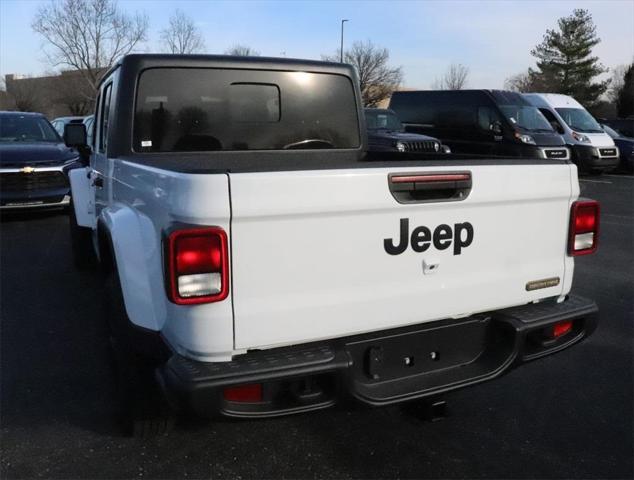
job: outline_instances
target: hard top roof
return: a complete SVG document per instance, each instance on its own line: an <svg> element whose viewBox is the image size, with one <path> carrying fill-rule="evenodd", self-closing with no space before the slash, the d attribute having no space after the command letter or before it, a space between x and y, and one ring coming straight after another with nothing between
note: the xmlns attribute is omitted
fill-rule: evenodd
<svg viewBox="0 0 634 480"><path fill-rule="evenodd" d="M113 71L119 68L140 71L149 68L171 67L178 68L218 68L268 70L293 71L307 71L319 73L331 73L349 76L355 75L353 67L347 64L312 60L268 57L251 57L220 55L142 54L131 54L123 57L103 76L101 82L105 81Z"/></svg>

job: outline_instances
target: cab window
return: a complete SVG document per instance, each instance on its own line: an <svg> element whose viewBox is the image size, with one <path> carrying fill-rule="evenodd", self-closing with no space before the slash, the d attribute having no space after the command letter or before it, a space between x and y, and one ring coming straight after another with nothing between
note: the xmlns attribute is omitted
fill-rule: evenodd
<svg viewBox="0 0 634 480"><path fill-rule="evenodd" d="M107 138L109 118L110 105L111 99L112 83L109 83L104 89L103 97L100 114L99 143L99 151L105 154L107 147Z"/></svg>
<svg viewBox="0 0 634 480"><path fill-rule="evenodd" d="M343 149L358 148L360 144L357 110L353 86L349 78L340 75L305 72L258 71L232 69L178 68L154 68L142 72L139 79L135 108L133 150L141 152L226 151L301 149Z"/></svg>

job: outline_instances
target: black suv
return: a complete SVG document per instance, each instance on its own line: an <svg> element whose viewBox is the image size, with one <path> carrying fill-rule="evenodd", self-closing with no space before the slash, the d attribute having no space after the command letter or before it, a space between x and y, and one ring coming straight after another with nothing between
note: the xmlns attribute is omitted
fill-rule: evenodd
<svg viewBox="0 0 634 480"><path fill-rule="evenodd" d="M425 152L434 153L451 153L449 147L442 145L441 141L433 137L414 133L406 133L404 127L398 117L392 110L386 109L369 108L365 110L366 125L368 134L368 147L369 151Z"/></svg>
<svg viewBox="0 0 634 480"><path fill-rule="evenodd" d="M68 170L78 166L79 155L76 150L65 145L63 140L44 116L38 113L12 112L1 111L0 116L0 210L10 209L64 206L70 202L70 190L67 175Z"/></svg>

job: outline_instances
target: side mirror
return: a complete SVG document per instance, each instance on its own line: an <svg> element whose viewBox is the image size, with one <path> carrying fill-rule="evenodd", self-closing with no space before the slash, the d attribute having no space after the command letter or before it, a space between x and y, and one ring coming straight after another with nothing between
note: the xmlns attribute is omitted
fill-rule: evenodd
<svg viewBox="0 0 634 480"><path fill-rule="evenodd" d="M69 123L64 126L64 131L63 138L66 145L70 147L82 147L87 145L87 134L85 125L82 123Z"/></svg>
<svg viewBox="0 0 634 480"><path fill-rule="evenodd" d="M501 122L497 121L493 121L490 126L490 130L496 135L502 135L503 133L502 126Z"/></svg>

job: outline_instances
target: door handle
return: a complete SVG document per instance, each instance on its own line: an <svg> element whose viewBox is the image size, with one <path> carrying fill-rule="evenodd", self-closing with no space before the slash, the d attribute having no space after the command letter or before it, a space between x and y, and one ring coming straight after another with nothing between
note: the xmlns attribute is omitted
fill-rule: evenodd
<svg viewBox="0 0 634 480"><path fill-rule="evenodd" d="M388 174L389 189L394 198L400 203L417 203L451 201L460 201L467 198L472 188L472 179L471 172L437 172L433 173L409 173Z"/></svg>

